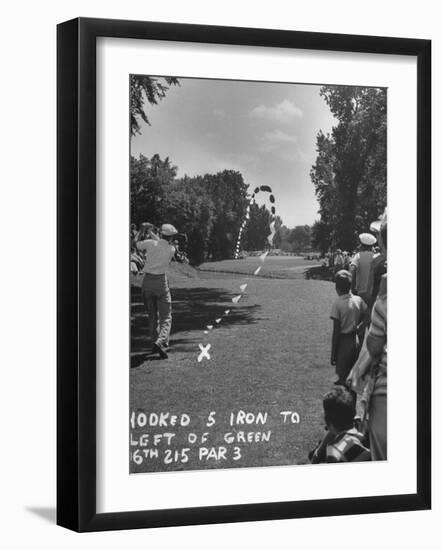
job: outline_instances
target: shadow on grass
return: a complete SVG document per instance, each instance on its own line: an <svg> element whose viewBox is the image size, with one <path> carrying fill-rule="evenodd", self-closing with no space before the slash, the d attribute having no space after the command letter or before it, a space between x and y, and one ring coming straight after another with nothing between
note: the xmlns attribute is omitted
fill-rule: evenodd
<svg viewBox="0 0 442 550"><path fill-rule="evenodd" d="M155 361L159 361L162 359L158 355L154 355L149 351L135 352L131 351L131 368L135 368L139 366L148 362Z"/></svg>
<svg viewBox="0 0 442 550"><path fill-rule="evenodd" d="M333 271L329 268L325 266L316 267L312 267L306 270L304 274L305 279L310 280L310 279L315 280L333 281L334 279Z"/></svg>
<svg viewBox="0 0 442 550"><path fill-rule="evenodd" d="M198 288L180 288L172 289L173 313L172 333L170 343L172 352L183 352L194 350L196 341L207 324L214 323L215 319L223 316L224 310L229 309L228 325L238 325L256 323L255 314L262 307L258 305L250 305L232 304L232 294L222 289L214 288L196 287ZM157 356L149 354L152 346L149 338L148 319L142 299L141 290L138 286L131 285L131 367L136 367L147 361L159 360ZM195 337L189 336L181 338L176 336L184 332L196 332Z"/></svg>

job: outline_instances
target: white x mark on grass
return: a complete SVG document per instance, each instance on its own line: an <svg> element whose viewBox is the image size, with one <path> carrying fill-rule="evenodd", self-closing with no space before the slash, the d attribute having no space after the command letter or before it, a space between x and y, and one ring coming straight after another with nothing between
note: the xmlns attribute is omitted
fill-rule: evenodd
<svg viewBox="0 0 442 550"><path fill-rule="evenodd" d="M203 344L198 344L201 351L201 352L198 357L198 362L201 362L203 358L210 360L210 354L208 353L211 347L211 345L210 343L205 346L201 345Z"/></svg>

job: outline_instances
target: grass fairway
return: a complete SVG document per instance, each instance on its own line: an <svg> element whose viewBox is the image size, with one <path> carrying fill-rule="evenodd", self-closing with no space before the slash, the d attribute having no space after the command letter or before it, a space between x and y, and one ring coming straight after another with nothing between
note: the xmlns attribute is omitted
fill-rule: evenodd
<svg viewBox="0 0 442 550"><path fill-rule="evenodd" d="M139 288L140 278L132 286L132 339L130 385L131 410L158 413L188 414L192 422L185 428L136 428L131 431L135 440L143 433L175 432L171 449L190 448L188 461L183 464L177 454L167 465L162 460L145 456L140 464L130 463L131 472L280 465L306 463L308 452L323 434L322 396L332 385L334 374L329 362L331 335L329 313L334 296L334 286L328 282L307 280L301 278L276 278L246 276L236 273L200 271L195 274L184 270L170 275L173 303L173 325L169 360L161 360L149 355L150 343L148 339L147 321ZM268 413L265 425L229 425L229 413L239 411ZM225 442L225 433L258 432L271 432L269 442ZM227 448L225 456L199 457L200 446ZM284 424L280 411L296 411L301 419L298 424ZM198 362L199 344L211 343L211 359ZM199 437L205 432L209 434L206 442L189 445L186 439L190 431ZM203 329L222 315L227 308L231 311L207 336ZM272 275L278 272L278 258L267 258L265 265ZM253 263L249 272L261 262L256 258L233 261L235 267ZM239 285L248 282L248 287L238 304L232 304L232 297L239 293ZM293 266L284 258L278 274L282 277ZM216 411L216 424L209 428L205 426L210 411ZM160 443L157 448L162 452L169 447ZM227 271L232 262L226 261L222 267Z"/></svg>
<svg viewBox="0 0 442 550"><path fill-rule="evenodd" d="M275 278L304 278L304 272L310 268L319 266L318 261L310 260L306 260L302 257L296 256L268 256L263 264L258 257L249 257L239 260L227 260L203 263L199 268L201 271L220 272L237 273L249 275L259 266L262 265L262 269L259 274L261 276Z"/></svg>

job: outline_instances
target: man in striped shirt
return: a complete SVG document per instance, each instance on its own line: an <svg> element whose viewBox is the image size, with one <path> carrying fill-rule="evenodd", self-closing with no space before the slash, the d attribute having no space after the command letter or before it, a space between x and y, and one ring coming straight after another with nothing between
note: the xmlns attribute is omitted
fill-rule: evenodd
<svg viewBox="0 0 442 550"><path fill-rule="evenodd" d="M354 424L355 412L355 396L343 386L338 386L324 395L323 399L324 417L328 431L326 435L309 457L312 464L321 463L348 462L359 461L370 461L370 452L367 447L363 444L363 434L358 431Z"/></svg>

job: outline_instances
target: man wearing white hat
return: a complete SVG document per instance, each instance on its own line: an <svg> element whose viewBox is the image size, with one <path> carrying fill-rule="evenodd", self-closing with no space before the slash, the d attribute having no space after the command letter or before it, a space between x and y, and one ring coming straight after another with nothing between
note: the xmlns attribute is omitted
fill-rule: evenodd
<svg viewBox="0 0 442 550"><path fill-rule="evenodd" d="M161 229L161 238L155 235L149 227L147 231L150 238L145 239L147 230L141 230L138 237L137 248L146 253L146 261L143 269L144 275L142 287L143 300L148 313L149 331L152 344L152 351L160 355L164 359L168 357L166 349L168 348L172 321L172 301L167 276L167 269L176 252L175 248L170 241L178 232L172 224L162 224Z"/></svg>
<svg viewBox="0 0 442 550"><path fill-rule="evenodd" d="M361 244L360 250L353 258L350 265L350 269L352 274L352 292L362 298L370 308L371 304L372 289L370 288L370 271L373 258L372 246L376 243L376 238L370 233L361 233L359 237Z"/></svg>

